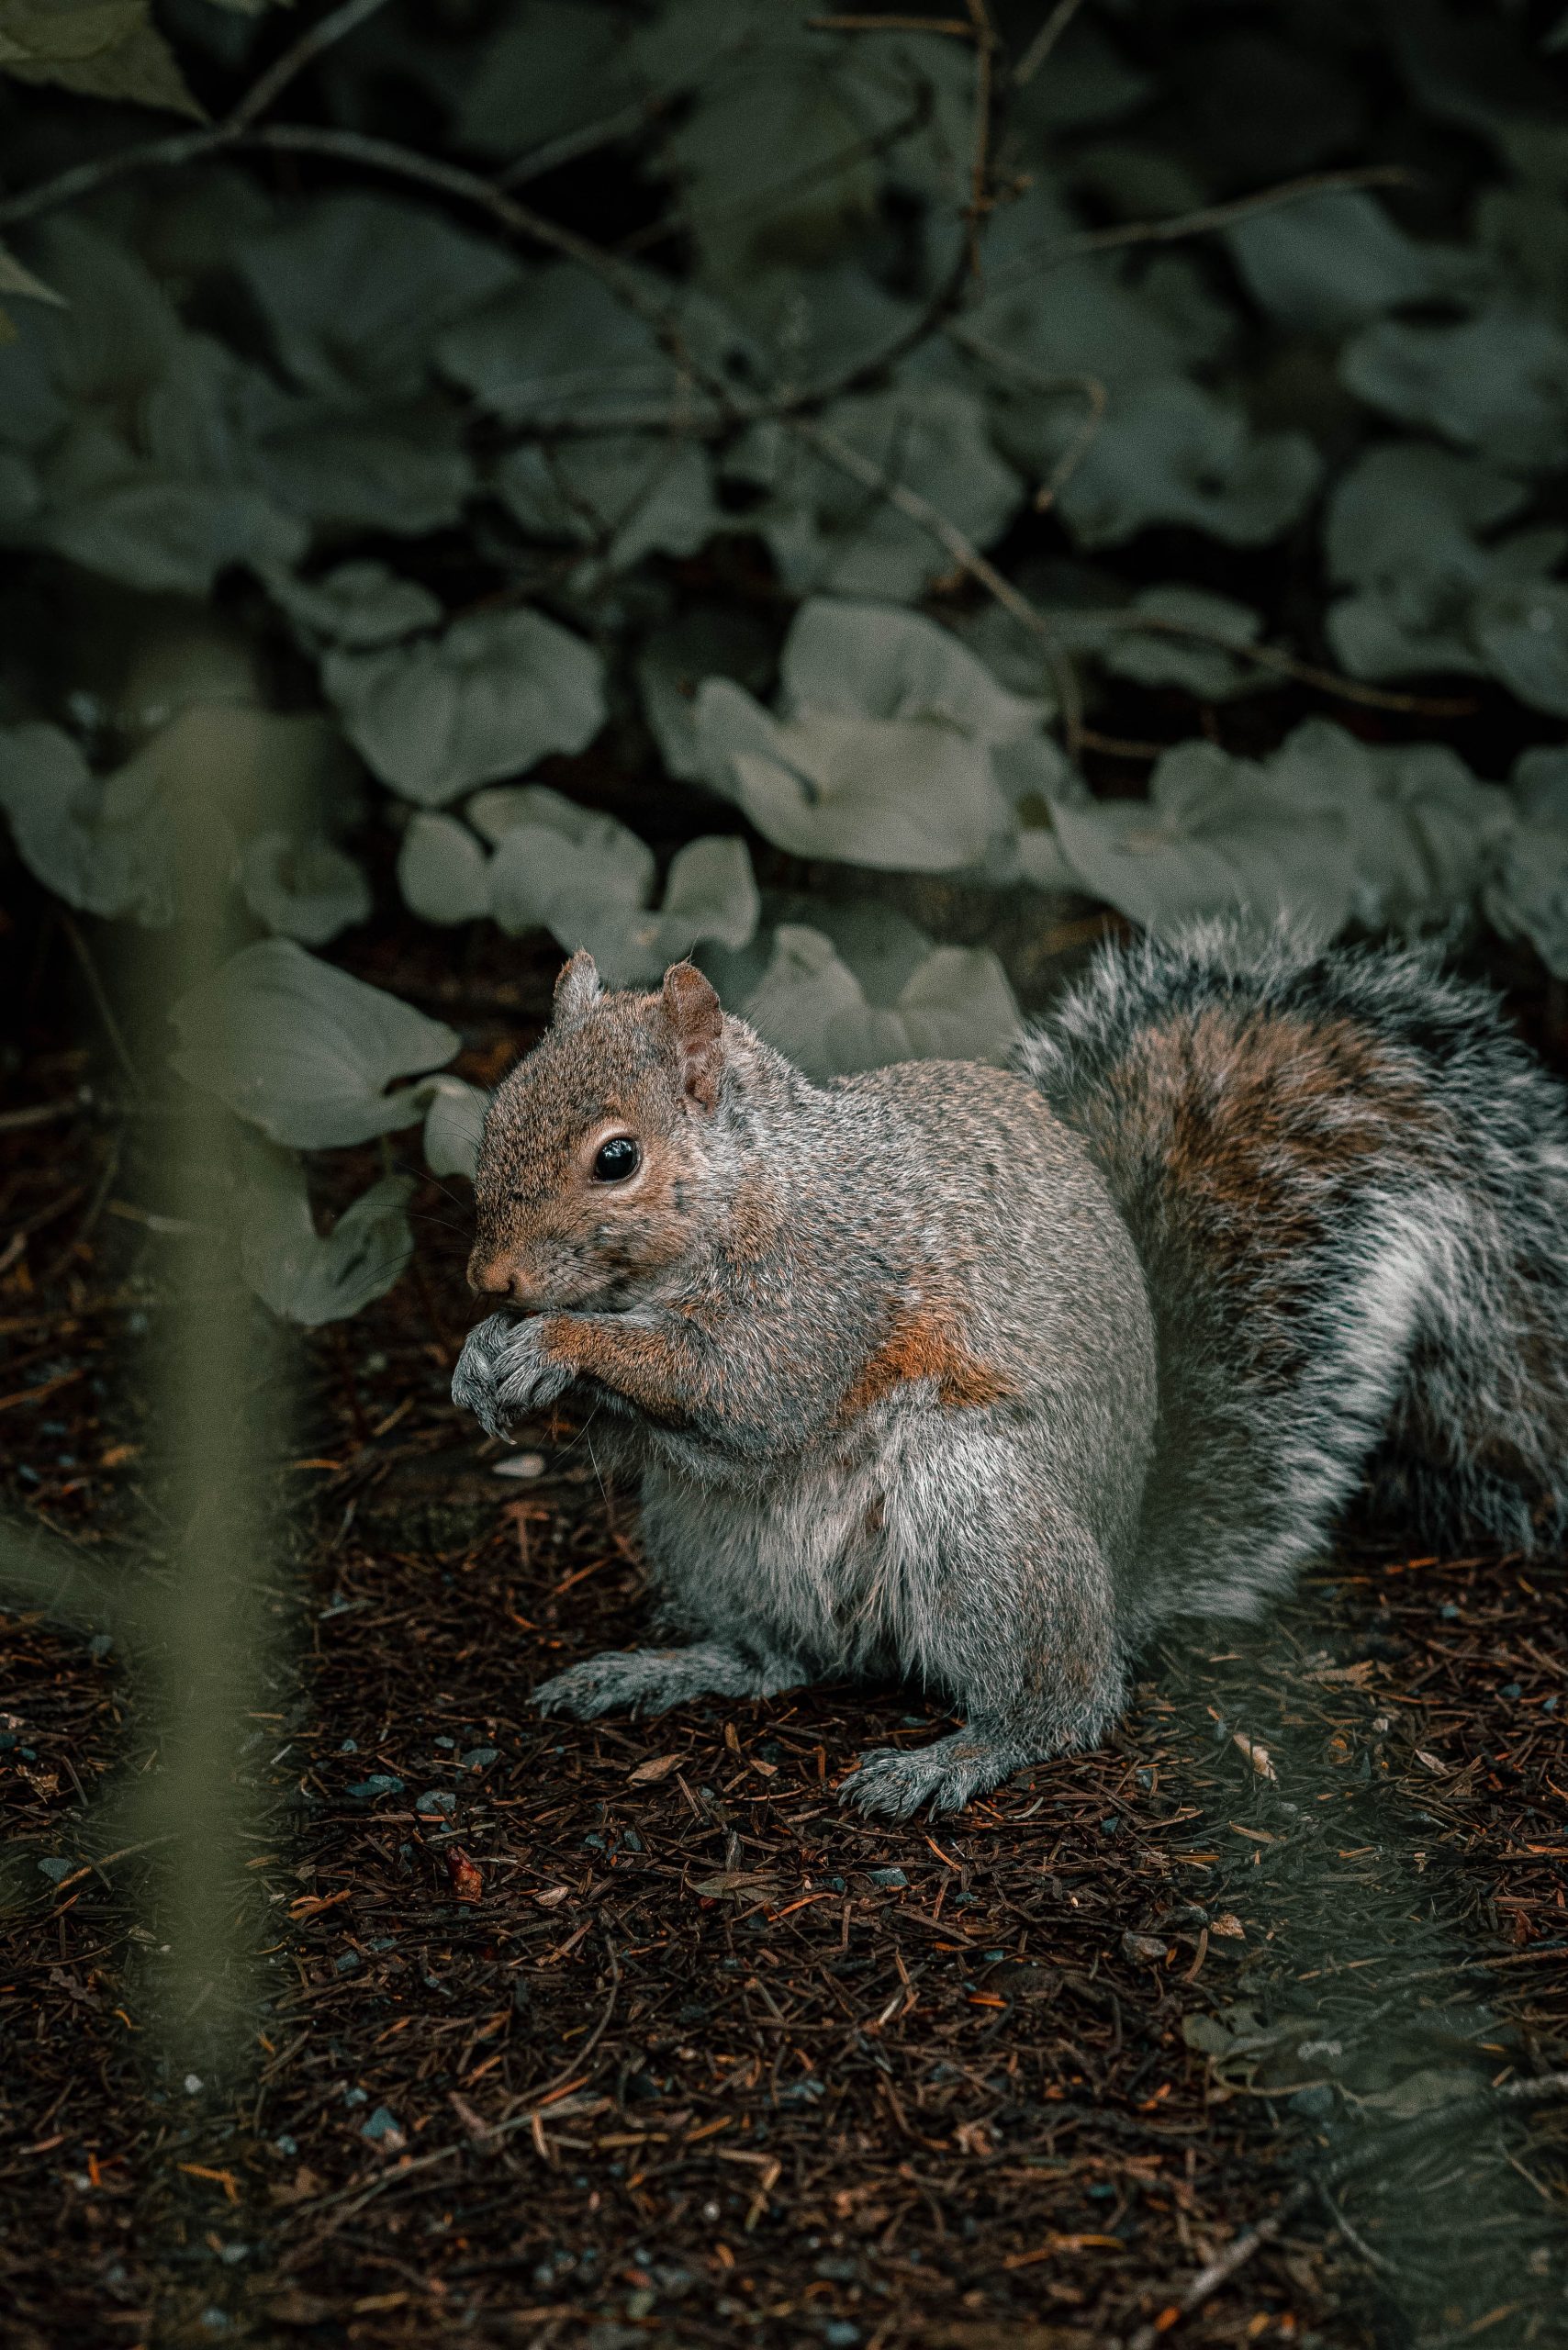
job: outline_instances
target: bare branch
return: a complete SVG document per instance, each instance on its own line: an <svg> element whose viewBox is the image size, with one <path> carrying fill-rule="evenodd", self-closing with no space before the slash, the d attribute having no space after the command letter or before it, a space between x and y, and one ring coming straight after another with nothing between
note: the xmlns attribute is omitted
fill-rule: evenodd
<svg viewBox="0 0 1568 2350"><path fill-rule="evenodd" d="M1058 0L1014 71L1013 79L1015 86L1025 86L1042 68L1082 4L1082 0Z"/></svg>
<svg viewBox="0 0 1568 2350"><path fill-rule="evenodd" d="M807 17L804 28L843 32L868 32L888 31L953 36L972 39L974 28L970 20L928 17L884 15L834 15Z"/></svg>
<svg viewBox="0 0 1568 2350"><path fill-rule="evenodd" d="M232 132L247 129L267 111L285 89L323 52L351 33L385 6L385 0L344 0L342 4L311 28L264 73L226 118L225 128Z"/></svg>
<svg viewBox="0 0 1568 2350"><path fill-rule="evenodd" d="M995 273L992 285L1009 285L1070 258L1147 243L1169 243L1225 228L1243 219L1319 194L1381 186L1418 186L1424 175L1397 165L1376 165L1307 175L1249 196L1166 218L1126 223L1052 241L1020 253Z"/></svg>

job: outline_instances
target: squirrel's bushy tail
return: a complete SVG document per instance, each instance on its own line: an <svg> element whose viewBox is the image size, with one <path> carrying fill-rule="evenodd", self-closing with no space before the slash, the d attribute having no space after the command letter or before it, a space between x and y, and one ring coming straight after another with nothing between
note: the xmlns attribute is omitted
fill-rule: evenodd
<svg viewBox="0 0 1568 2350"><path fill-rule="evenodd" d="M1568 1526L1568 1110L1562 1090L1509 1031L1489 992L1442 971L1435 949L1329 949L1290 934L1267 940L1216 922L1170 939L1107 948L1020 1051L1021 1065L1091 1147L1143 1260L1158 1330L1161 1411L1143 1527L1142 1586L1127 1597L1148 1621L1176 1606L1249 1613L1321 1547L1333 1516L1362 1483L1412 1535L1442 1540L1475 1534L1525 1550L1559 1539Z"/></svg>

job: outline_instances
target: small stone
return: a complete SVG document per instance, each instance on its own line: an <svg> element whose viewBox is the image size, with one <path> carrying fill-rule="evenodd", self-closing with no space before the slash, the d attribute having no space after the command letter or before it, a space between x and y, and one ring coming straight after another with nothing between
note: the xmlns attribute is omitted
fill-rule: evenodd
<svg viewBox="0 0 1568 2350"><path fill-rule="evenodd" d="M389 2153L400 2151L407 2142L406 2134L390 2109L384 2105L377 2107L362 2127L360 2135L369 2142L380 2145Z"/></svg>
<svg viewBox="0 0 1568 2350"><path fill-rule="evenodd" d="M493 1464L492 1474L514 1480L535 1480L545 1472L546 1463L544 1456L537 1452L528 1451L514 1454Z"/></svg>
<svg viewBox="0 0 1568 2350"><path fill-rule="evenodd" d="M456 1809L456 1798L452 1793L442 1790L428 1790L416 1797L414 1809L420 1818L442 1818L451 1817Z"/></svg>
<svg viewBox="0 0 1568 2350"><path fill-rule="evenodd" d="M39 1869L50 1882L58 1883L72 1873L75 1865L71 1860L53 1857L39 1859L37 1864Z"/></svg>
<svg viewBox="0 0 1568 2350"><path fill-rule="evenodd" d="M370 1774L366 1779L349 1787L348 1792L354 1798L366 1801L372 1801L383 1796L398 1795L403 1792L405 1782L395 1774L379 1773Z"/></svg>
<svg viewBox="0 0 1568 2350"><path fill-rule="evenodd" d="M906 1888L909 1881L904 1871L895 1865L870 1869L868 1873L870 1883L878 1886L887 1888Z"/></svg>
<svg viewBox="0 0 1568 2350"><path fill-rule="evenodd" d="M185 2092L189 2096L196 2096L201 2093L205 2086L202 2078L192 2071L185 2076L183 2086Z"/></svg>

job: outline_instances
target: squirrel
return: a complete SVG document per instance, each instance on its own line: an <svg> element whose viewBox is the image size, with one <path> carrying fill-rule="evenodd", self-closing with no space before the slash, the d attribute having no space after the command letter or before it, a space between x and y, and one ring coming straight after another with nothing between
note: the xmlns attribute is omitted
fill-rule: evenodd
<svg viewBox="0 0 1568 2350"><path fill-rule="evenodd" d="M922 1060L814 1084L735 1016L689 962L651 992L603 990L589 956L575 953L556 982L552 1026L493 1095L477 1161L471 1286L498 1307L467 1337L452 1390L494 1436L571 1391L617 1465L641 1473L642 1535L670 1645L596 1655L533 1693L545 1713L657 1712L701 1694L756 1698L826 1676L910 1677L945 1694L967 1726L920 1749L867 1751L840 1794L872 1814L956 1809L1026 1765L1100 1740L1125 1705L1129 1664L1156 1627L1179 1615L1251 1617L1286 1589L1360 1488L1424 1538L1475 1534L1521 1552L1550 1545L1568 1527L1568 1117L1558 1088L1484 988L1444 972L1432 947L1341 947L1211 922L1169 939L1106 946L1047 1020L1022 1035L1010 1069Z"/></svg>

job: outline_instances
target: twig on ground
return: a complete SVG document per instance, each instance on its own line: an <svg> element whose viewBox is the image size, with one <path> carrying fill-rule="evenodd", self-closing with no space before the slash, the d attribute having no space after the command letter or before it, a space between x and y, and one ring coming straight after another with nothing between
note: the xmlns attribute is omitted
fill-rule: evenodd
<svg viewBox="0 0 1568 2350"><path fill-rule="evenodd" d="M1056 5L1014 70L1012 80L1016 87L1026 86L1043 66L1082 5L1082 0L1058 0Z"/></svg>
<svg viewBox="0 0 1568 2350"><path fill-rule="evenodd" d="M498 174L493 185L503 191L518 186L585 157L649 127L670 102L671 93L643 97L592 124L547 141L515 161Z"/></svg>
<svg viewBox="0 0 1568 2350"><path fill-rule="evenodd" d="M90 1089L83 1088L75 1094L50 1102L28 1105L0 1113L0 1133L17 1131L60 1121L73 1116L92 1106L93 1098Z"/></svg>
<svg viewBox="0 0 1568 2350"><path fill-rule="evenodd" d="M806 29L855 33L886 31L972 38L974 28L971 21L964 18L886 15L845 15L815 16L805 20Z"/></svg>

